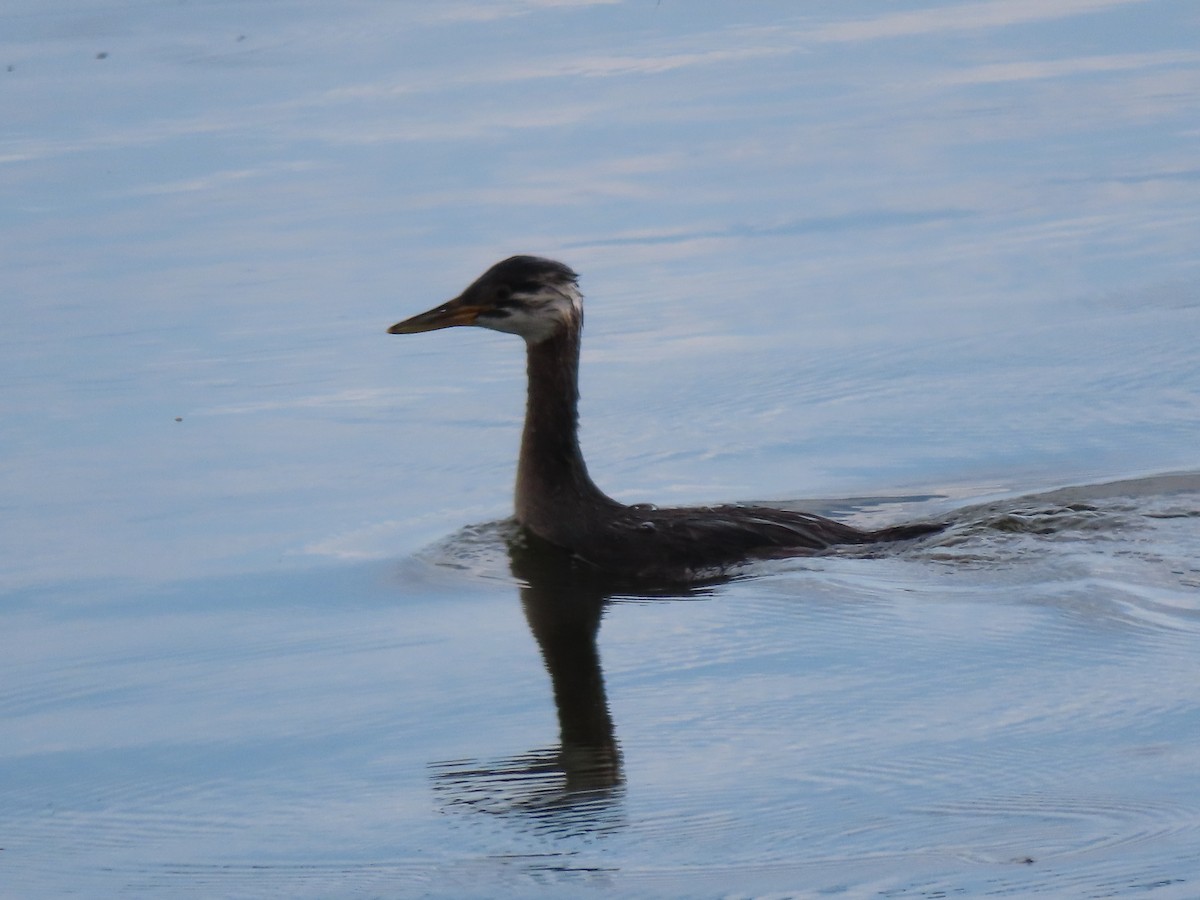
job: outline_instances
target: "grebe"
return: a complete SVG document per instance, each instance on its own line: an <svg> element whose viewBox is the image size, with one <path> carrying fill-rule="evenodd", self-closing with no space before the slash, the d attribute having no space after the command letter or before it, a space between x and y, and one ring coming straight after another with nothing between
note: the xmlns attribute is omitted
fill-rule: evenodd
<svg viewBox="0 0 1200 900"><path fill-rule="evenodd" d="M578 376L583 310L577 274L563 263L532 256L515 256L495 264L453 300L389 327L390 334L411 334L460 325L473 325L522 336L527 348L527 406L515 486L515 519L531 533L602 570L634 576L683 576L710 573L752 558L801 556L842 544L864 544L908 539L942 530L941 524L915 524L868 531L812 514L757 506L727 505L692 508L657 508L651 505L623 505L604 494L590 478L578 442Z"/></svg>

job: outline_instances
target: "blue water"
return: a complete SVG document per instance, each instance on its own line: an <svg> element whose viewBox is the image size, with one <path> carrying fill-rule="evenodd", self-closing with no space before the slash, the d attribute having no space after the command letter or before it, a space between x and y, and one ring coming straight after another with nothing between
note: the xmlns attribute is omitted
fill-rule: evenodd
<svg viewBox="0 0 1200 900"><path fill-rule="evenodd" d="M1021 896L1190 898L1200 894L1200 700L1200 300L1199 19L1189 2L686 4L675 2L542 2L153 4L14 0L0 12L0 263L0 549L0 892L6 896ZM881 556L848 554L759 564L687 594L548 584L513 563L504 541L524 393L520 342L473 329L394 338L386 326L454 295L492 261L519 251L561 258L581 273L588 306L582 377L582 443L596 482L624 502L785 501L870 526L932 516L953 521L946 535Z"/></svg>

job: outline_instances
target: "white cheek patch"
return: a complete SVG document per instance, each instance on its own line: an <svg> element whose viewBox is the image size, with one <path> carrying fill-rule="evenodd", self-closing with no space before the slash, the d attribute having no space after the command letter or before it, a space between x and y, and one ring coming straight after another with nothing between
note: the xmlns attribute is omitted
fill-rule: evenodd
<svg viewBox="0 0 1200 900"><path fill-rule="evenodd" d="M475 323L496 331L518 335L533 343L537 343L551 336L558 327L557 321L541 314L531 314L525 309L514 309L506 317L481 319Z"/></svg>
<svg viewBox="0 0 1200 900"><path fill-rule="evenodd" d="M548 338L564 326L579 322L582 314L582 297L575 285L565 285L561 288L547 287L533 294L515 294L512 299L517 302L509 308L509 315L499 318L478 319L476 324L498 331L520 335L531 343L538 343Z"/></svg>
<svg viewBox="0 0 1200 900"><path fill-rule="evenodd" d="M572 317L577 319L582 316L582 308L583 300L582 295L575 284L568 284L558 293L568 301Z"/></svg>

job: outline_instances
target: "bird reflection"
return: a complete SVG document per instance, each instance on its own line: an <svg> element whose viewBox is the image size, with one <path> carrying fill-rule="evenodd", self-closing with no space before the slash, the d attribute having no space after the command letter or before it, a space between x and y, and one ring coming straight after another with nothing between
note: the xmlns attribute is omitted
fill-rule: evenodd
<svg viewBox="0 0 1200 900"><path fill-rule="evenodd" d="M608 704L597 643L600 624L612 587L588 567L581 567L569 554L522 529L508 535L509 566L519 583L522 608L551 680L560 730L558 746L488 762L454 761L434 764L434 786L449 806L468 807L477 811L508 816L527 816L537 827L566 832L610 830L620 824L616 805L623 779L621 757Z"/></svg>
<svg viewBox="0 0 1200 900"><path fill-rule="evenodd" d="M613 597L624 592L622 583L524 529L517 528L505 535L510 569L520 584L521 606L551 680L559 726L559 746L489 761L461 760L432 763L434 788L448 807L524 819L536 828L562 833L594 833L618 829L622 821L619 805L624 780L621 755L608 702L597 641L601 620ZM642 582L636 587L639 596L690 597L704 592L703 586L667 584L655 586Z"/></svg>

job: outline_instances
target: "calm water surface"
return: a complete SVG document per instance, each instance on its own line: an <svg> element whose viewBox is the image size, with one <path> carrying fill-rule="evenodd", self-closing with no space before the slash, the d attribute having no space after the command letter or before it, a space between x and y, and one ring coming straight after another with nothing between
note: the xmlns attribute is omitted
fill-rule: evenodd
<svg viewBox="0 0 1200 900"><path fill-rule="evenodd" d="M16 2L0 10L0 272L7 324L0 343L0 894L16 897L1017 896L1192 898L1200 893L1200 293L1200 15L1184 0L775 4L544 2L147 4ZM880 554L850 553L758 564L689 590L597 583L514 541L507 516L524 393L520 343L474 330L389 338L386 326L454 294L492 261L516 251L554 256L580 270L588 299L582 436L595 480L625 502L771 500L873 525L935 516L952 523L945 535Z"/></svg>

